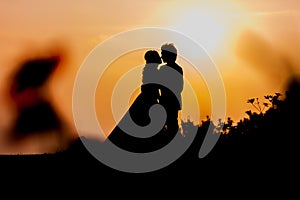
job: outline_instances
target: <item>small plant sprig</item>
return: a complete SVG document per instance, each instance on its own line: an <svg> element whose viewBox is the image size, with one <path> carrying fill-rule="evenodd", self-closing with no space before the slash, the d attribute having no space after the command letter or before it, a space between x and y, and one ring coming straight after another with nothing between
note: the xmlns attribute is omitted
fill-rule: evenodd
<svg viewBox="0 0 300 200"><path fill-rule="evenodd" d="M268 100L272 107L274 108L279 105L281 100L279 100L279 97L282 96L280 93L275 93L275 95L267 95L263 97L267 100Z"/></svg>
<svg viewBox="0 0 300 200"><path fill-rule="evenodd" d="M274 107L273 108L278 105L279 101L279 97L282 95L279 93L275 93L275 95L267 95L263 97L267 100L269 101L261 103L259 99L260 98L252 98L247 100L247 103L250 103L259 113L259 114L263 113L264 110L270 106Z"/></svg>
<svg viewBox="0 0 300 200"><path fill-rule="evenodd" d="M248 99L247 103L250 103L259 113L263 113L264 110L269 107L269 104L265 102L261 104L261 101L260 103L259 98L250 98L252 99Z"/></svg>

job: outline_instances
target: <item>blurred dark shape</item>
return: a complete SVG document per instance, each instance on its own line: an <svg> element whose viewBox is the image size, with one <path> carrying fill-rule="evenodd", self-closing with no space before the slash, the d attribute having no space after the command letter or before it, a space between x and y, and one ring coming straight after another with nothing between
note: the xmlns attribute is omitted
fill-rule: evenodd
<svg viewBox="0 0 300 200"><path fill-rule="evenodd" d="M57 115L53 109L50 103L45 96L46 92L44 87L49 79L51 75L58 66L60 60L59 56L49 56L51 57L46 57L28 60L22 63L15 74L13 78L10 90L10 94L15 104L17 112L15 123L13 129L13 133L19 136L24 135L31 133L41 132L45 131L56 130L61 128L61 123Z"/></svg>
<svg viewBox="0 0 300 200"><path fill-rule="evenodd" d="M238 39L237 45L235 51L236 55L246 61L254 67L260 70L266 70L266 72L271 72L269 71L275 70L274 69L273 65L269 66L271 65L269 64L274 62L274 56L278 56L273 48L271 43L268 42L267 38L265 38L261 35L257 33L252 30L247 30L243 31Z"/></svg>
<svg viewBox="0 0 300 200"><path fill-rule="evenodd" d="M293 75L288 81L287 85L286 94L285 92L286 97L283 105L281 109L282 113L283 113L282 120L283 127L282 128L282 133L284 133L284 138L281 138L281 140L285 146L285 148L289 150L289 154L294 155L295 155L295 153L299 151L298 144L297 140L299 132L299 124L300 102L300 77L295 75Z"/></svg>
<svg viewBox="0 0 300 200"><path fill-rule="evenodd" d="M280 49L276 49L274 45L270 42L268 38L252 30L244 30L241 34L237 41L237 44L235 48L235 54L244 61L248 63L252 68L263 75L266 80L269 80L277 84L285 80L290 72L290 67L286 65L287 59L284 54L280 53Z"/></svg>
<svg viewBox="0 0 300 200"><path fill-rule="evenodd" d="M291 77L289 81L288 81L286 93L286 102L288 107L290 111L295 112L295 111L299 113L296 114L299 114L300 106L300 77L296 76L292 76L294 77Z"/></svg>
<svg viewBox="0 0 300 200"><path fill-rule="evenodd" d="M14 80L16 85L15 91L17 92L21 92L24 90L31 88L38 88L44 85L47 80L52 73L57 67L59 62L59 58L58 56L54 56L52 57L40 58L32 60L25 61L22 65L20 69L17 73Z"/></svg>

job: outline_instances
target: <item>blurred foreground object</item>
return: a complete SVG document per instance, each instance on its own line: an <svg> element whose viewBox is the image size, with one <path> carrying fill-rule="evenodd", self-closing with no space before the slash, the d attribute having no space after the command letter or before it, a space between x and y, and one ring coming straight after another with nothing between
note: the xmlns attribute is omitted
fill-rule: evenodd
<svg viewBox="0 0 300 200"><path fill-rule="evenodd" d="M17 136L27 135L31 133L48 131L61 129L61 123L57 115L51 105L48 101L45 95L46 95L45 86L48 80L51 75L57 68L60 60L59 56L51 56L49 57L40 58L24 61L19 67L13 77L10 90L10 94L13 101L15 105L17 113L13 127L13 133Z"/></svg>

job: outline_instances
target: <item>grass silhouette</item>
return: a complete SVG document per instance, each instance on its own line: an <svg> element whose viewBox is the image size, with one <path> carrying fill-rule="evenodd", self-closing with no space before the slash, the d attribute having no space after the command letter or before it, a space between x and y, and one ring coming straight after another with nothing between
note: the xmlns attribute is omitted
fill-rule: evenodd
<svg viewBox="0 0 300 200"><path fill-rule="evenodd" d="M249 110L245 112L248 116L235 123L229 116L225 122L221 121L213 122L208 116L198 124L189 120L181 122L184 138L188 138L190 133L197 129L197 133L192 144L180 158L165 168L149 173L151 176L168 174L175 176L183 175L187 177L193 177L197 174L201 176L205 175L205 171L217 173L219 175L220 169L232 172L237 169L245 168L258 169L268 169L270 168L279 170L279 165L283 165L288 166L289 172L294 172L297 168L298 164L297 160L299 149L297 142L297 135L299 134L298 121L298 115L300 112L300 80L296 77L291 79L287 88L285 95L278 93L264 96L264 100L256 98L248 99L247 103L253 105L254 111ZM21 173L27 171L33 172L36 170L70 173L80 173L84 176L90 175L96 173L99 177L116 174L127 177L128 173L118 171L107 166L101 163L90 154L83 144L82 140L96 143L98 142L84 137L78 138L65 150L51 154L23 155L0 155L1 167L2 171L7 171L17 173ZM204 138L210 125L214 128L214 134L220 134L219 139L213 149L206 157L199 159L198 154ZM143 177L148 175L133 175Z"/></svg>
<svg viewBox="0 0 300 200"><path fill-rule="evenodd" d="M235 124L229 117L226 122L219 121L215 125L208 116L198 124L194 124L191 120L182 121L182 126L185 137L188 137L191 130L197 128L197 134L192 144L186 152L176 161L169 166L154 173L167 173L175 174L180 171L182 173L197 173L197 170L201 171L205 169L218 166L224 168L224 161L229 169L235 163L244 163L243 165L253 166L258 165L268 167L273 167L278 163L284 163L294 167L296 166L295 161L298 154L298 148L296 137L299 132L297 126L297 115L299 111L300 84L297 82L291 82L289 90L287 90L285 99L282 94L276 93L265 97L269 104L263 105L268 108L263 112L261 108L255 111L245 111L249 115ZM0 158L2 165L10 168L13 162L16 166L35 168L68 169L80 166L84 169L121 174L122 173L108 167L96 160L85 148L81 140L90 140L86 138L81 138L73 142L68 149L54 154L24 155L1 155ZM214 126L215 134L221 134L217 143L211 152L203 159L198 159L198 153L204 137L210 124ZM254 104L258 99L248 100L249 103ZM223 123L222 129L218 128Z"/></svg>

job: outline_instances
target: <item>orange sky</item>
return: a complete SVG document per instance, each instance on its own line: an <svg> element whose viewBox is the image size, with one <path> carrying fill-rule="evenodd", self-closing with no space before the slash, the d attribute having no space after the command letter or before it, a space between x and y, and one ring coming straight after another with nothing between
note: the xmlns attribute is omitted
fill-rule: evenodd
<svg viewBox="0 0 300 200"><path fill-rule="evenodd" d="M204 47L220 71L226 92L227 102L227 116L236 121L245 116L245 111L251 108L246 102L248 98L257 97L263 98L263 95L284 91L284 84L291 73L299 73L300 63L298 50L300 46L300 2L296 0L270 0L266 1L256 0L249 1L237 0L216 1L218 0L196 1L163 0L145 1L136 0L124 1L106 1L88 0L64 1L56 0L46 1L21 0L17 1L0 1L0 24L1 28L0 39L0 111L0 133L10 125L12 115L6 99L5 87L10 74L18 62L26 56L57 50L63 51L66 59L62 66L63 70L51 81L49 91L53 99L53 104L67 122L71 130L75 130L72 114L72 94L73 84L77 71L85 58L99 43L118 33L135 28L148 27L152 26L172 29L180 32L193 39ZM126 66L124 70L143 64L143 50L124 55L110 66L111 73L121 65ZM207 90L203 82L203 88L196 88L200 103L200 119L204 119L210 110ZM187 72L186 80L192 82L196 80L201 81L201 77L193 75L187 63L180 59L180 63ZM189 106L187 102L182 118L186 118L193 106ZM101 111L97 110L98 121L105 124ZM189 95L185 90L184 99L186 103ZM110 130L111 122L107 122L106 130ZM96 92L101 94L101 85ZM104 105L96 104L97 109ZM197 117L191 114L192 120Z"/></svg>

